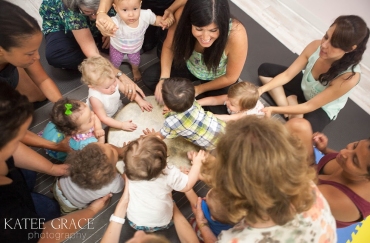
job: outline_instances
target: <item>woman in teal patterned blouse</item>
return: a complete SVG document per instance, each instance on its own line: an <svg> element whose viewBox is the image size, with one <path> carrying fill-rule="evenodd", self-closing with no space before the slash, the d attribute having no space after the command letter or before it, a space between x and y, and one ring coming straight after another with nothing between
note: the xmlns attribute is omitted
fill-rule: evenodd
<svg viewBox="0 0 370 243"><path fill-rule="evenodd" d="M46 58L50 65L58 68L73 69L77 70L78 65L87 57L96 56L100 55L98 50L107 50L109 47L109 38L103 37L95 26L96 14L99 4L99 0L43 0L39 11L43 21L42 29L46 40Z"/></svg>
<svg viewBox="0 0 370 243"><path fill-rule="evenodd" d="M39 12L43 19L43 23L42 27L46 42L46 58L50 65L58 68L78 70L78 65L86 58L100 55L100 51L107 51L109 46L109 37L103 37L97 28L95 22L100 0L43 0ZM115 72L118 79L125 84L124 95L130 100L134 100L137 93L145 97L143 91L129 78L116 68ZM114 15L114 10L110 10L109 14Z"/></svg>

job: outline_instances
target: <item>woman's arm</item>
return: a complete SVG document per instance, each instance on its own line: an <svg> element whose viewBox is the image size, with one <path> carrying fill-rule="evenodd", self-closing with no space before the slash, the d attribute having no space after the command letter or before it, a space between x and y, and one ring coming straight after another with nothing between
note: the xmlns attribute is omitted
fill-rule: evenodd
<svg viewBox="0 0 370 243"><path fill-rule="evenodd" d="M161 73L160 78L168 78L170 77L173 58L172 41L173 43L174 34L177 27L177 21L175 21L175 22L168 30L166 38L163 44L161 55ZM160 103L163 103L162 94L162 86L164 81L163 80L159 80L159 82L156 87L155 92L155 96L156 100ZM175 19L177 20L180 18L183 8L180 8L175 14Z"/></svg>
<svg viewBox="0 0 370 243"><path fill-rule="evenodd" d="M113 195L109 194L105 196L96 200L90 204L87 208L76 211L68 214L62 217L57 218L46 222L43 229L42 233L46 235L58 235L61 237L44 237L39 240L39 243L43 243L45 242L49 243L54 242L62 242L73 234L80 230L83 227L88 224L90 228L94 226L92 221L93 217L105 207L109 201L108 199Z"/></svg>
<svg viewBox="0 0 370 243"><path fill-rule="evenodd" d="M273 79L264 85L258 88L259 94L262 95L262 94L271 90L277 87L283 86L285 84L289 82L300 72L304 69L308 62L309 57L315 52L320 44L320 41L314 41L309 44L306 47L303 51L293 63L289 66L287 70L273 78Z"/></svg>
<svg viewBox="0 0 370 243"><path fill-rule="evenodd" d="M35 151L30 148L22 143L19 144L16 150L13 154L14 159L16 167L27 169L38 172L54 176L59 176L68 175L69 171L68 170L69 166L66 164L54 164Z"/></svg>
<svg viewBox="0 0 370 243"><path fill-rule="evenodd" d="M181 243L198 243L199 241L192 227L176 205L174 202L173 214L173 218L174 224L176 231Z"/></svg>
<svg viewBox="0 0 370 243"><path fill-rule="evenodd" d="M93 37L89 28L81 28L83 29L73 30L72 31L72 32L76 40L85 56L88 57L100 56L100 54Z"/></svg>
<svg viewBox="0 0 370 243"><path fill-rule="evenodd" d="M114 34L118 28L116 25L112 20L107 14L107 13L112 6L113 0L100 0L99 9L98 7L97 14L96 25L99 30L103 36L114 36Z"/></svg>
<svg viewBox="0 0 370 243"><path fill-rule="evenodd" d="M233 25L228 40L225 50L227 57L227 61L226 74L212 81L202 84L195 86L196 96L203 93L207 91L219 89L226 87L236 82L240 75L245 63L247 57L248 47L248 42L247 33L244 27L239 21L233 20Z"/></svg>
<svg viewBox="0 0 370 243"><path fill-rule="evenodd" d="M69 145L69 141L70 137L69 136L65 138L60 142L59 143L55 143L45 139L30 131L27 131L25 137L20 141L25 144L29 146L48 149L55 151L67 152L71 151L71 149Z"/></svg>
<svg viewBox="0 0 370 243"><path fill-rule="evenodd" d="M135 91L139 92L140 95L144 98L145 98L145 95L141 88L139 88L137 84L136 84L126 75L120 70L114 67L113 66L113 71L115 75L120 74L118 78L119 82L118 84L120 85L119 88L120 92L121 92L131 101L133 101L136 97L137 93Z"/></svg>
<svg viewBox="0 0 370 243"><path fill-rule="evenodd" d="M55 84L53 80L49 77L43 68L39 60L36 60L33 64L28 67L24 69L27 74L31 79L39 88L48 100L49 100L54 103L55 102L59 100L62 96L58 88Z"/></svg>
<svg viewBox="0 0 370 243"><path fill-rule="evenodd" d="M267 113L292 114L305 114L315 110L339 98L351 90L358 82L360 77L360 73L357 73L348 80L344 80L351 74L345 73L338 77L330 83L328 87L324 90L311 99L301 104L291 106L273 107L266 107L262 110Z"/></svg>
<svg viewBox="0 0 370 243"><path fill-rule="evenodd" d="M204 215L203 211L202 210L201 203L202 199L199 197L198 196L197 203L194 208L194 206L192 206L193 213L194 213L197 224L202 236L204 243L213 243L217 241L217 239L215 235L213 233L208 225L208 222Z"/></svg>
<svg viewBox="0 0 370 243"><path fill-rule="evenodd" d="M114 221L110 221L108 227L105 232L102 238L101 243L118 243L119 241L120 236L122 227L123 224ZM126 215L129 199L129 190L128 181L126 176L124 176L125 180L125 188L121 198L120 199L113 214L115 216L123 219L127 216Z"/></svg>

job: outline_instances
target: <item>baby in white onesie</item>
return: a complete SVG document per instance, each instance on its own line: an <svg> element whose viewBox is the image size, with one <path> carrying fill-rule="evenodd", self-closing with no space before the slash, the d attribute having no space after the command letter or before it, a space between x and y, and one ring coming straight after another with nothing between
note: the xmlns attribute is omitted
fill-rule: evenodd
<svg viewBox="0 0 370 243"><path fill-rule="evenodd" d="M172 225L173 209L172 190L184 192L189 191L194 185L198 179L200 169L202 161L205 157L205 153L202 149L193 160L193 164L188 175L181 172L177 167L167 165L167 146L162 140L153 134L150 134L129 143L126 151L123 155L123 160L125 164L125 173L129 181L129 196L130 200L128 205L127 216L130 226L137 230L143 230L147 232L152 232L163 229L167 229Z"/></svg>

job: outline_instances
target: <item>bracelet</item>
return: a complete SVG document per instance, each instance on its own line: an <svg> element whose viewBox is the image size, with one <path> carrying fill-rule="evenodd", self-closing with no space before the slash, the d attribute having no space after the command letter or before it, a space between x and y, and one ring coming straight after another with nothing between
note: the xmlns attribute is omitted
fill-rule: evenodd
<svg viewBox="0 0 370 243"><path fill-rule="evenodd" d="M202 223L198 225L198 228L201 229L201 228L206 226L209 227L209 224L207 223Z"/></svg>
<svg viewBox="0 0 370 243"><path fill-rule="evenodd" d="M97 11L95 15L98 15L99 13L103 13L107 14L106 11L98 11L98 13Z"/></svg>
<svg viewBox="0 0 370 243"><path fill-rule="evenodd" d="M112 214L109 220L109 221L113 221L118 223L123 224L125 223L125 219L120 217L114 216L114 214Z"/></svg>
<svg viewBox="0 0 370 243"><path fill-rule="evenodd" d="M169 78L162 77L159 79L159 81L164 80Z"/></svg>

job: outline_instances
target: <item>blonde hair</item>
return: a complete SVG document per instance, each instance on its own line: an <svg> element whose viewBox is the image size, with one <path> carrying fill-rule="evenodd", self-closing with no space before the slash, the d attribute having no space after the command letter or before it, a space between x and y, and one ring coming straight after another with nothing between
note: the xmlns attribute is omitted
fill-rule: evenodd
<svg viewBox="0 0 370 243"><path fill-rule="evenodd" d="M103 57L99 56L97 57L91 57L87 58L80 64L78 68L79 70L82 74L81 80L84 84L89 85L95 86L99 85L107 78L114 78L113 69L113 67L109 60Z"/></svg>
<svg viewBox="0 0 370 243"><path fill-rule="evenodd" d="M239 106L240 106L242 110L247 110L251 109L255 107L259 98L258 87L253 84L249 82L240 82L231 86L230 87L228 91L228 98L233 98L239 100Z"/></svg>
<svg viewBox="0 0 370 243"><path fill-rule="evenodd" d="M293 136L288 131L279 121L271 119L260 119L254 116L249 116L229 123L224 134L220 138L216 148L217 154L216 163L204 164L205 170L211 173L209 185L217 191L219 200L223 202L228 213L228 219L235 224L244 218L247 223L253 223L270 219L279 225L283 225L293 219L295 215L310 209L315 199L311 187L312 181L315 177L315 171L308 166L306 152L304 146Z"/></svg>

